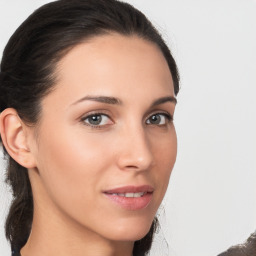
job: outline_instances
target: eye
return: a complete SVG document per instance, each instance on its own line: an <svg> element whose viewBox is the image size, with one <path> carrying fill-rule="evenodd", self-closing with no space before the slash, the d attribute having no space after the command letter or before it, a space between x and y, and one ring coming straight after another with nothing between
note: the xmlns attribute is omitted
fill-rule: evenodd
<svg viewBox="0 0 256 256"><path fill-rule="evenodd" d="M166 113L157 113L152 115L146 120L146 124L157 125L164 125L170 122L171 120L172 122L172 118L171 115L170 115Z"/></svg>
<svg viewBox="0 0 256 256"><path fill-rule="evenodd" d="M102 126L114 123L110 120L110 119L106 114L96 113L97 114L92 114L83 118L82 117L82 121L87 125L92 126Z"/></svg>

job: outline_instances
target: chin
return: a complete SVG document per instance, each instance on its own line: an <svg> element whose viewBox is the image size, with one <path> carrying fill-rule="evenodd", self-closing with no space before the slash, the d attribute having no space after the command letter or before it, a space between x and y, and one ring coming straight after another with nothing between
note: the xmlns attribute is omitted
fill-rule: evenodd
<svg viewBox="0 0 256 256"><path fill-rule="evenodd" d="M145 220L133 221L128 221L125 223L120 224L118 225L114 228L112 228L111 237L113 238L110 240L129 241L136 241L141 239L147 235L152 225L153 221L154 220L147 221L144 219Z"/></svg>

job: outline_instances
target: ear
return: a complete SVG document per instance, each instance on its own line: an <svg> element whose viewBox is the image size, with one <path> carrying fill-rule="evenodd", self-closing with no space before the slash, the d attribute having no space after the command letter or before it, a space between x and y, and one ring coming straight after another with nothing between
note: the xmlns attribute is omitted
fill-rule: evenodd
<svg viewBox="0 0 256 256"><path fill-rule="evenodd" d="M2 139L3 144L5 148L9 154L15 161L21 165L26 168L31 168L36 167L34 158L32 153L29 148L27 141L27 137L28 127L23 123L15 109L11 108L6 108L0 115L0 131Z"/></svg>

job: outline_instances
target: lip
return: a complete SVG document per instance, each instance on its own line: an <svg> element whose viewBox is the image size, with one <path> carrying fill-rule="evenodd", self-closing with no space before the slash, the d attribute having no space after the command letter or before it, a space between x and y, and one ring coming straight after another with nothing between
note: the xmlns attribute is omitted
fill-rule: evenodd
<svg viewBox="0 0 256 256"><path fill-rule="evenodd" d="M107 199L111 199L109 200L114 203L120 207L124 209L134 211L146 208L150 203L153 195L154 189L152 186L148 185L143 185L141 186L125 186L107 190L103 192ZM142 192L146 193L143 196L139 197L127 197L118 195L116 194L133 193L140 193L138 192Z"/></svg>
<svg viewBox="0 0 256 256"><path fill-rule="evenodd" d="M154 189L152 186L148 185L135 186L133 185L127 185L129 186L125 186L116 188L103 191L105 193L113 194L114 193L130 193L147 192L151 193L155 190Z"/></svg>

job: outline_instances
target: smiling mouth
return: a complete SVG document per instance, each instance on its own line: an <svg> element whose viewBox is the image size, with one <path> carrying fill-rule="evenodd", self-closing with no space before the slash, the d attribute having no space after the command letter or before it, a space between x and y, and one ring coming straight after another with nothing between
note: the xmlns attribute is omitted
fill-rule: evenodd
<svg viewBox="0 0 256 256"><path fill-rule="evenodd" d="M134 210L132 211L143 209L147 207L150 203L152 199L154 190L153 187L146 185L142 186L127 186L109 190L103 192L106 197L112 202L122 208L128 210Z"/></svg>
<svg viewBox="0 0 256 256"><path fill-rule="evenodd" d="M128 195L126 196L129 197L133 197L130 195L135 195L135 197L142 196L147 193L151 193L155 190L154 189L152 186L148 185L135 186L133 185L128 185L126 186L120 187L112 189L110 189L103 191L104 193L111 194L116 194L122 196Z"/></svg>
<svg viewBox="0 0 256 256"><path fill-rule="evenodd" d="M149 192L138 192L136 193L105 193L108 194L115 195L117 196L131 198L138 198L143 196Z"/></svg>

